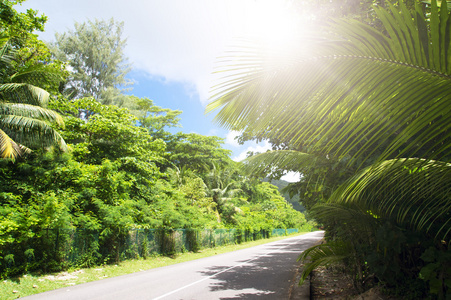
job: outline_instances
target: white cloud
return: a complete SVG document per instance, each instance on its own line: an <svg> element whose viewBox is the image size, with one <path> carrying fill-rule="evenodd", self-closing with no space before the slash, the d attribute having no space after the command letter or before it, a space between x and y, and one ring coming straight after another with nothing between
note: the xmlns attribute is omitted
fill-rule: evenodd
<svg viewBox="0 0 451 300"><path fill-rule="evenodd" d="M244 160L247 156L247 153L250 151L255 152L259 152L261 153L271 149L271 147L270 145L266 140L262 145L258 144L254 146L250 146L248 147L237 156L232 158L235 161L240 161Z"/></svg>
<svg viewBox="0 0 451 300"><path fill-rule="evenodd" d="M225 144L232 145L230 146L236 147L240 147L240 145L236 139L235 138L241 134L239 131L229 131L226 136L225 140Z"/></svg>
<svg viewBox="0 0 451 300"><path fill-rule="evenodd" d="M50 0L29 0L22 4L23 10L30 8L36 9L45 14L49 17L45 32L41 34L41 38L48 41L53 40L55 32L64 32L73 28L74 21L83 22L89 19L108 19L112 17L117 21L124 21L124 35L127 39L127 45L126 54L135 69L144 71L155 76L165 77L169 81L176 81L185 83L189 93L194 91L199 97L203 104L207 103L211 86L214 84L212 74L217 57L221 56L234 38L255 33L256 29L269 28L276 28L280 23L276 17L280 15L284 6L282 2L265 0L258 1L250 0L198 0L194 1L178 0L131 0L126 3L122 0L82 0L72 1Z"/></svg>
<svg viewBox="0 0 451 300"><path fill-rule="evenodd" d="M288 182L298 182L300 179L300 173L296 172L289 171L288 173L281 177L281 180L284 180Z"/></svg>

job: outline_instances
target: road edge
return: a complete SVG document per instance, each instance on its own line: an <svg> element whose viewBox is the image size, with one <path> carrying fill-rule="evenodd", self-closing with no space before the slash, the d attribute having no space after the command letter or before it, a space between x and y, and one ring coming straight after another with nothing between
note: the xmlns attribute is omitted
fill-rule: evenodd
<svg viewBox="0 0 451 300"><path fill-rule="evenodd" d="M306 279L302 285L299 285L299 283L301 275L302 265L300 264L296 269L295 273L291 282L291 284L288 295L288 299L291 300L309 300L311 299L311 295L310 278Z"/></svg>

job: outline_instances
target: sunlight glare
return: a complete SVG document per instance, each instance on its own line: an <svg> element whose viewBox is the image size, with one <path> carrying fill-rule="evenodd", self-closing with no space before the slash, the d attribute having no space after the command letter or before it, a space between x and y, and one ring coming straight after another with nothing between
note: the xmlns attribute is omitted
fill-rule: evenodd
<svg viewBox="0 0 451 300"><path fill-rule="evenodd" d="M257 40L262 46L266 52L281 55L290 55L289 53L297 48L295 44L299 42L299 37L305 35L308 27L307 23L309 19L314 18L314 15L308 12L300 12L294 7L292 2L288 1L260 0L262 1L243 1L235 4L238 6L234 8L239 29L236 27L235 36L249 38Z"/></svg>

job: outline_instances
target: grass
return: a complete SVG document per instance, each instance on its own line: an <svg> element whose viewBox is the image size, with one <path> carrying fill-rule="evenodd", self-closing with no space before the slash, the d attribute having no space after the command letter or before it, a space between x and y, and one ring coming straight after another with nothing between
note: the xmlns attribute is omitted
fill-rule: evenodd
<svg viewBox="0 0 451 300"><path fill-rule="evenodd" d="M70 270L63 272L43 275L33 274L28 274L15 278L7 279L0 283L0 299L6 300L19 298L60 288L69 287L75 285L136 272L198 259L215 255L247 248L280 240L293 236L304 234L305 233L299 233L288 236L275 237L234 245L221 246L214 248L203 249L196 253L190 252L178 254L175 258L163 256L158 256L145 259L128 260L115 265L107 265L83 269Z"/></svg>

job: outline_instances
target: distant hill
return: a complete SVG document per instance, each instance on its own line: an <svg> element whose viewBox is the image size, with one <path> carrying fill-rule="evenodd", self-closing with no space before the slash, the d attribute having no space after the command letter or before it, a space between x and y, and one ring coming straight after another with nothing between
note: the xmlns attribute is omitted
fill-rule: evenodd
<svg viewBox="0 0 451 300"><path fill-rule="evenodd" d="M291 199L288 194L289 193L284 193L280 192L286 200L288 202L292 204L294 209L301 212L305 212L306 209L300 204L298 195L294 195ZM287 186L288 186L289 182L282 180L270 180L267 178L263 179L262 180L262 181L269 182L274 185L278 187L280 191Z"/></svg>

